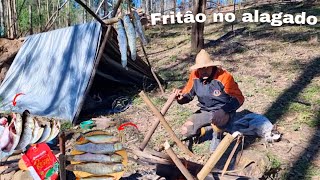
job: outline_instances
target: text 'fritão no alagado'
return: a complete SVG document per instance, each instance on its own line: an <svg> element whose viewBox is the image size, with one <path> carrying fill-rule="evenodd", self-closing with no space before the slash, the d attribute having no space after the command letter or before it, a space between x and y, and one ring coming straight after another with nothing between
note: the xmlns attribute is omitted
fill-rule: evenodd
<svg viewBox="0 0 320 180"><path fill-rule="evenodd" d="M246 22L251 23L255 22L266 23L270 23L271 26L281 26L284 24L296 24L305 25L303 24L312 25L316 25L318 21L317 17L312 15L307 16L306 12L302 12L294 15L281 12L272 14L266 13L260 13L256 9L253 14L251 13L242 13L242 22ZM194 16L191 11L187 11L184 15L179 12L171 12L165 15L161 15L161 13L151 13L151 24L155 26L158 22L162 22L162 24L172 24L179 23L177 24L188 23L196 23L194 22L202 23L207 20L207 16L203 13L199 13ZM233 13L212 13L213 22L234 22L236 19L236 15Z"/></svg>

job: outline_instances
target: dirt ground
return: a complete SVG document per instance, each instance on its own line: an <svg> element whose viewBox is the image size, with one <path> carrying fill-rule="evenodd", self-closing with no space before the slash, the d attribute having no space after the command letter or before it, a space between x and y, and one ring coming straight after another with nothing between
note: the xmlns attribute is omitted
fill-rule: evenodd
<svg viewBox="0 0 320 180"><path fill-rule="evenodd" d="M15 56L22 45L23 41L21 40L11 40L3 38L0 38L0 84L4 79L5 75L9 68L13 60L14 56Z"/></svg>

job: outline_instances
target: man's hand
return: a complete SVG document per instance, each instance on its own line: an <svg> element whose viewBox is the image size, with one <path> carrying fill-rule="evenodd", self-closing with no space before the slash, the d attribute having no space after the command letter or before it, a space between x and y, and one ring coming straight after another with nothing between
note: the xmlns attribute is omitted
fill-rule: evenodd
<svg viewBox="0 0 320 180"><path fill-rule="evenodd" d="M212 123L219 127L221 127L227 124L229 120L229 116L230 117L228 113L224 112L223 108L218 110L213 113L213 116Z"/></svg>
<svg viewBox="0 0 320 180"><path fill-rule="evenodd" d="M183 97L182 90L180 89L174 89L173 92L176 96L177 101L178 100L181 100Z"/></svg>

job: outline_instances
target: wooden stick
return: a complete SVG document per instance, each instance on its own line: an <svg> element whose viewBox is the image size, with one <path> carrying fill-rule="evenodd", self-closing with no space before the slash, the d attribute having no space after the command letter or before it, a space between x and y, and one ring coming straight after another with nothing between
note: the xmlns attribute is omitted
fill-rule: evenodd
<svg viewBox="0 0 320 180"><path fill-rule="evenodd" d="M209 159L201 170L197 175L198 179L200 180L204 180L207 175L208 175L219 160L234 139L235 138L241 133L238 132L234 132L232 135L228 133L219 144L217 148L210 157Z"/></svg>
<svg viewBox="0 0 320 180"><path fill-rule="evenodd" d="M62 132L60 132L59 137L59 145L60 153L64 155L65 155L65 134L62 130Z"/></svg>
<svg viewBox="0 0 320 180"><path fill-rule="evenodd" d="M66 175L66 168L65 170L66 164L66 158L64 154L60 154L59 157L59 168L60 174L59 172L60 176L60 180L67 180Z"/></svg>
<svg viewBox="0 0 320 180"><path fill-rule="evenodd" d="M143 44L141 40L140 39L140 43L145 57L150 68L150 70L158 85L161 91L162 95L164 95L164 90L157 76L153 70L150 63L147 55Z"/></svg>
<svg viewBox="0 0 320 180"><path fill-rule="evenodd" d="M142 90L139 94L140 96L145 102L153 112L159 119L162 124L167 132L168 132L171 137L177 144L180 149L190 156L194 156L194 154L184 145L183 144L179 139L171 128L170 126L164 118L163 116L157 109L146 95Z"/></svg>
<svg viewBox="0 0 320 180"><path fill-rule="evenodd" d="M223 169L221 176L223 177L225 174L228 168L232 158L237 148L240 143L240 140L241 136L238 136L237 141L234 147L227 160Z"/></svg>
<svg viewBox="0 0 320 180"><path fill-rule="evenodd" d="M85 97L88 95L89 91L89 89L91 89L93 82L93 81L97 68L102 56L105 49L106 44L108 39L111 34L112 30L112 26L110 25L108 25L108 27L102 42L100 48L99 47L99 52L96 60L94 66L93 71L92 71L88 85L83 97ZM76 120L75 119L77 119L80 113L80 111L83 106L84 102L84 98L82 98L78 111L76 114L75 118L74 118L73 122L74 126L76 124ZM122 1L123 0L118 0L115 6L114 7L113 11L111 15L111 18L115 16L120 5Z"/></svg>
<svg viewBox="0 0 320 180"><path fill-rule="evenodd" d="M145 148L148 142L150 141L151 137L155 131L158 126L160 122L160 120L156 119L152 125L152 126L147 133L144 139L139 148L142 152ZM161 110L161 114L164 116L165 115L167 111L170 107L175 99L175 97L176 97L174 93L172 93L169 97L165 104Z"/></svg>
<svg viewBox="0 0 320 180"><path fill-rule="evenodd" d="M180 160L171 148L167 140L164 144L165 148L165 149L167 153L170 157L181 172L186 178L188 180L194 180L193 176L190 173L182 163Z"/></svg>
<svg viewBox="0 0 320 180"><path fill-rule="evenodd" d="M74 0L79 4L88 12L99 22L102 24L100 25L106 26L106 24L102 21L104 20L100 19L101 18L97 16L95 12L94 12L80 0Z"/></svg>
<svg viewBox="0 0 320 180"><path fill-rule="evenodd" d="M141 157L144 158L149 159L155 161L156 163L163 164L172 164L171 159L165 159L158 157L152 155L146 152L141 151L139 150L131 149L127 149L127 151L138 156L140 159Z"/></svg>
<svg viewBox="0 0 320 180"><path fill-rule="evenodd" d="M66 137L64 131L62 131L61 133L60 131L59 138L59 147L61 155L60 153L59 158L59 164L60 164L59 168L60 180L66 180L66 170L65 168L66 164L65 160L66 162L65 155L65 139Z"/></svg>
<svg viewBox="0 0 320 180"><path fill-rule="evenodd" d="M103 20L103 21L106 25L110 25L118 22L121 17L116 17L108 19Z"/></svg>

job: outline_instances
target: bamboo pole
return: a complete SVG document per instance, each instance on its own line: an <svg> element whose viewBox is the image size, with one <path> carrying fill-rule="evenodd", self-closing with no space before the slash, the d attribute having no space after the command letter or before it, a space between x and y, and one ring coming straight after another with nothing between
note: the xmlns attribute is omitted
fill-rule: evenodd
<svg viewBox="0 0 320 180"><path fill-rule="evenodd" d="M145 102L153 112L159 119L162 124L167 132L168 132L171 137L177 144L180 149L184 152L190 156L194 156L194 154L184 145L183 144L173 131L170 126L164 118L163 116L157 109L146 95L142 90L139 94L140 96Z"/></svg>
<svg viewBox="0 0 320 180"><path fill-rule="evenodd" d="M190 173L187 169L182 163L180 160L171 148L167 140L164 144L165 149L167 153L178 168L181 172L186 178L188 180L194 180L193 176Z"/></svg>
<svg viewBox="0 0 320 180"><path fill-rule="evenodd" d="M232 135L228 133L219 144L217 148L210 157L209 159L198 174L197 175L198 179L200 180L204 180L207 175L208 175L219 160L234 139L235 138L239 135L241 134L237 131L238 132L234 132Z"/></svg>
<svg viewBox="0 0 320 180"><path fill-rule="evenodd" d="M145 137L139 148L142 152L145 148L147 144L150 140L151 137L155 131L158 126L160 122L160 120L156 119L149 130L145 136ZM175 97L176 97L174 93L172 93L169 97L167 101L161 110L161 114L164 116L165 115L167 111L170 107L175 99Z"/></svg>

